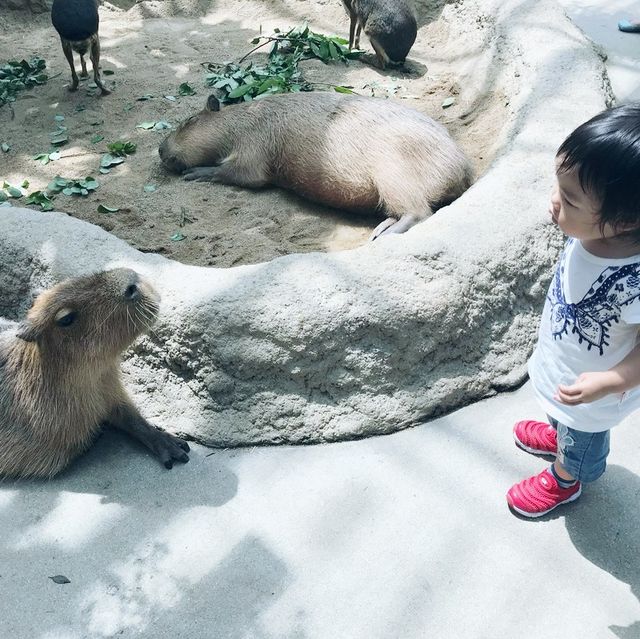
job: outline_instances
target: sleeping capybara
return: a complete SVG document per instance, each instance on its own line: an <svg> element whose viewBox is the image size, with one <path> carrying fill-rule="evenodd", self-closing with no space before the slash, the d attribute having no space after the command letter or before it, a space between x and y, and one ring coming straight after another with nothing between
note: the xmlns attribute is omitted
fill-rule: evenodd
<svg viewBox="0 0 640 639"><path fill-rule="evenodd" d="M12 324L0 332L0 477L53 477L88 447L104 424L109 424L135 437L159 457L167 468L171 468L174 460L187 462L189 446L186 442L153 426L142 417L125 390L120 377L120 355L140 334L149 329L157 317L159 298L152 286L135 272L128 269L115 269L84 277L67 280L38 296L23 322Z"/></svg>
<svg viewBox="0 0 640 639"><path fill-rule="evenodd" d="M393 101L329 92L280 94L249 102L221 107L217 96L210 96L205 109L185 121L161 143L159 151L163 163L170 171L182 173L186 180L211 181L254 188L272 184L291 190L308 199L349 211L383 213L388 218L374 230L373 239L383 233L402 232L431 215L434 210L453 201L471 185L472 169L467 158L442 125L423 114Z"/></svg>

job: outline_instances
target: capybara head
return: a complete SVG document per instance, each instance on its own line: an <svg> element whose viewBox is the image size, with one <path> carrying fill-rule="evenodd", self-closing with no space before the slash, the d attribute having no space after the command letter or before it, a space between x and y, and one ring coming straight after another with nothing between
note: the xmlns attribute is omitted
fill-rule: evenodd
<svg viewBox="0 0 640 639"><path fill-rule="evenodd" d="M212 162L212 156L216 154L216 149L212 148L214 138L211 134L215 126L214 122L220 110L220 102L215 95L209 95L205 108L200 112L188 118L178 126L178 128L167 136L160 146L159 152L162 162L167 169L176 173L182 173L185 169L196 166L209 166Z"/></svg>
<svg viewBox="0 0 640 639"><path fill-rule="evenodd" d="M117 356L141 334L150 328L156 320L159 308L159 296L151 284L131 269L119 268L82 277L67 280L40 294L34 302L25 319L18 328L17 337L23 341L36 343L46 354L55 356L57 361L78 363L84 360L90 363Z"/></svg>

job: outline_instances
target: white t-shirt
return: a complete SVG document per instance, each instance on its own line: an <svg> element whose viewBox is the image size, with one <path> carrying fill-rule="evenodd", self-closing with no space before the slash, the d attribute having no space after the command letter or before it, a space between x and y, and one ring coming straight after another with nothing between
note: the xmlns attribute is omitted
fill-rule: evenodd
<svg viewBox="0 0 640 639"><path fill-rule="evenodd" d="M589 253L577 239L569 239L561 256L548 292L541 320L537 346L529 362L528 368L533 387L539 400L547 414L569 427L588 432L606 431L640 406L640 386L621 394L611 394L593 402L572 406L562 404L552 399L559 384L572 384L581 373L608 370L622 361L636 345L640 323L640 255L619 259L600 258Z"/></svg>

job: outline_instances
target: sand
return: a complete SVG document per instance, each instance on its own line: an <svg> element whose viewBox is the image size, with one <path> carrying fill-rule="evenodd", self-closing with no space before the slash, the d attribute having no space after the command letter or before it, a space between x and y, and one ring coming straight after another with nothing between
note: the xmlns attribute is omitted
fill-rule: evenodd
<svg viewBox="0 0 640 639"><path fill-rule="evenodd" d="M209 92L202 63L237 60L252 48L250 41L259 34L295 26L307 20L314 31L347 36L349 22L340 2L193 2L168 0L142 3L123 2L100 5L102 68L114 73L102 76L113 93L102 98L91 86L91 74L74 94L68 91L70 73L57 36L46 14L35 16L9 11L0 17L0 62L36 55L47 60L48 83L21 93L13 108L0 108L0 141L11 145L9 153L0 153L0 178L18 186L25 178L30 184L28 191L44 188L55 175L74 179L91 175L101 184L89 197L56 196L55 208L104 228L142 251L159 253L187 264L223 267L265 261L282 254L349 249L364 243L380 218L375 215L359 216L317 205L275 187L256 191L227 186L185 182L163 170L156 151L166 132L136 128L139 123L165 121L173 125L202 108ZM482 25L452 29L452 24L464 19L462 5L437 2L419 7L419 34L404 69L382 71L371 65L372 54L348 65L311 60L303 63L304 75L312 82L349 85L359 94L397 100L442 122L469 156L479 177L486 169L499 148L509 100L497 90L480 91L463 83L480 52ZM137 152L104 176L97 171L107 143L125 139L137 143ZM43 166L32 157L51 150L49 134L57 128L56 115L63 116L69 139L58 160ZM196 91L196 95L179 97L178 86L187 81ZM119 208L117 213L99 213L98 205ZM456 104L445 109L442 102L452 96ZM363 35L362 46L371 54L368 40ZM252 57L260 61L266 54L257 51ZM104 136L101 142L91 143L96 135Z"/></svg>

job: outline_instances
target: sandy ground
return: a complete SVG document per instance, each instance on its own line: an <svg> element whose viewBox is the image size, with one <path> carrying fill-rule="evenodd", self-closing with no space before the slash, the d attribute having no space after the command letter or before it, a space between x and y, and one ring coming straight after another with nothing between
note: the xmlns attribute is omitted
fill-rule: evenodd
<svg viewBox="0 0 640 639"><path fill-rule="evenodd" d="M219 185L186 183L162 170L156 151L165 133L135 128L139 123L162 120L174 125L202 107L208 93L201 63L237 60L252 48L250 42L259 32L270 33L274 27L286 28L307 21L315 31L346 36L349 22L339 1L306 3L282 1L221 3L164 0L156 2L105 4L101 6L102 67L114 72L102 78L113 91L108 97L98 97L87 79L76 93L66 91L71 79L57 36L46 14L34 17L6 11L0 18L0 61L37 55L45 58L50 76L48 84L22 93L14 104L15 118L8 107L0 108L0 141L11 145L10 153L0 153L0 178L17 185L27 178L30 191L45 187L53 177L80 178L90 175L98 179L100 187L88 197L57 196L56 209L103 227L142 251L159 253L189 264L227 266L264 261L287 253L347 249L362 244L380 218L354 215L312 204L276 188L254 191ZM441 121L471 158L479 176L495 155L508 101L497 89L482 95L461 85L459 73L473 65L479 37L454 39L450 26L460 7L439 1L420 7L419 34L404 71L383 72L362 62L326 65L317 60L303 63L308 80L353 86L358 93L398 100ZM107 142L129 139L138 145L137 153L104 176L97 171ZM61 148L61 159L44 166L33 160L33 155L50 151L49 134L56 129L55 115L63 115L70 142ZM188 81L198 94L179 98L178 86ZM98 213L98 204L121 209L116 213ZM457 101L451 108L442 109L442 101L453 95ZM90 142L95 135L105 136L103 142ZM477 33L483 25L473 25ZM150 184L156 191L144 190Z"/></svg>

